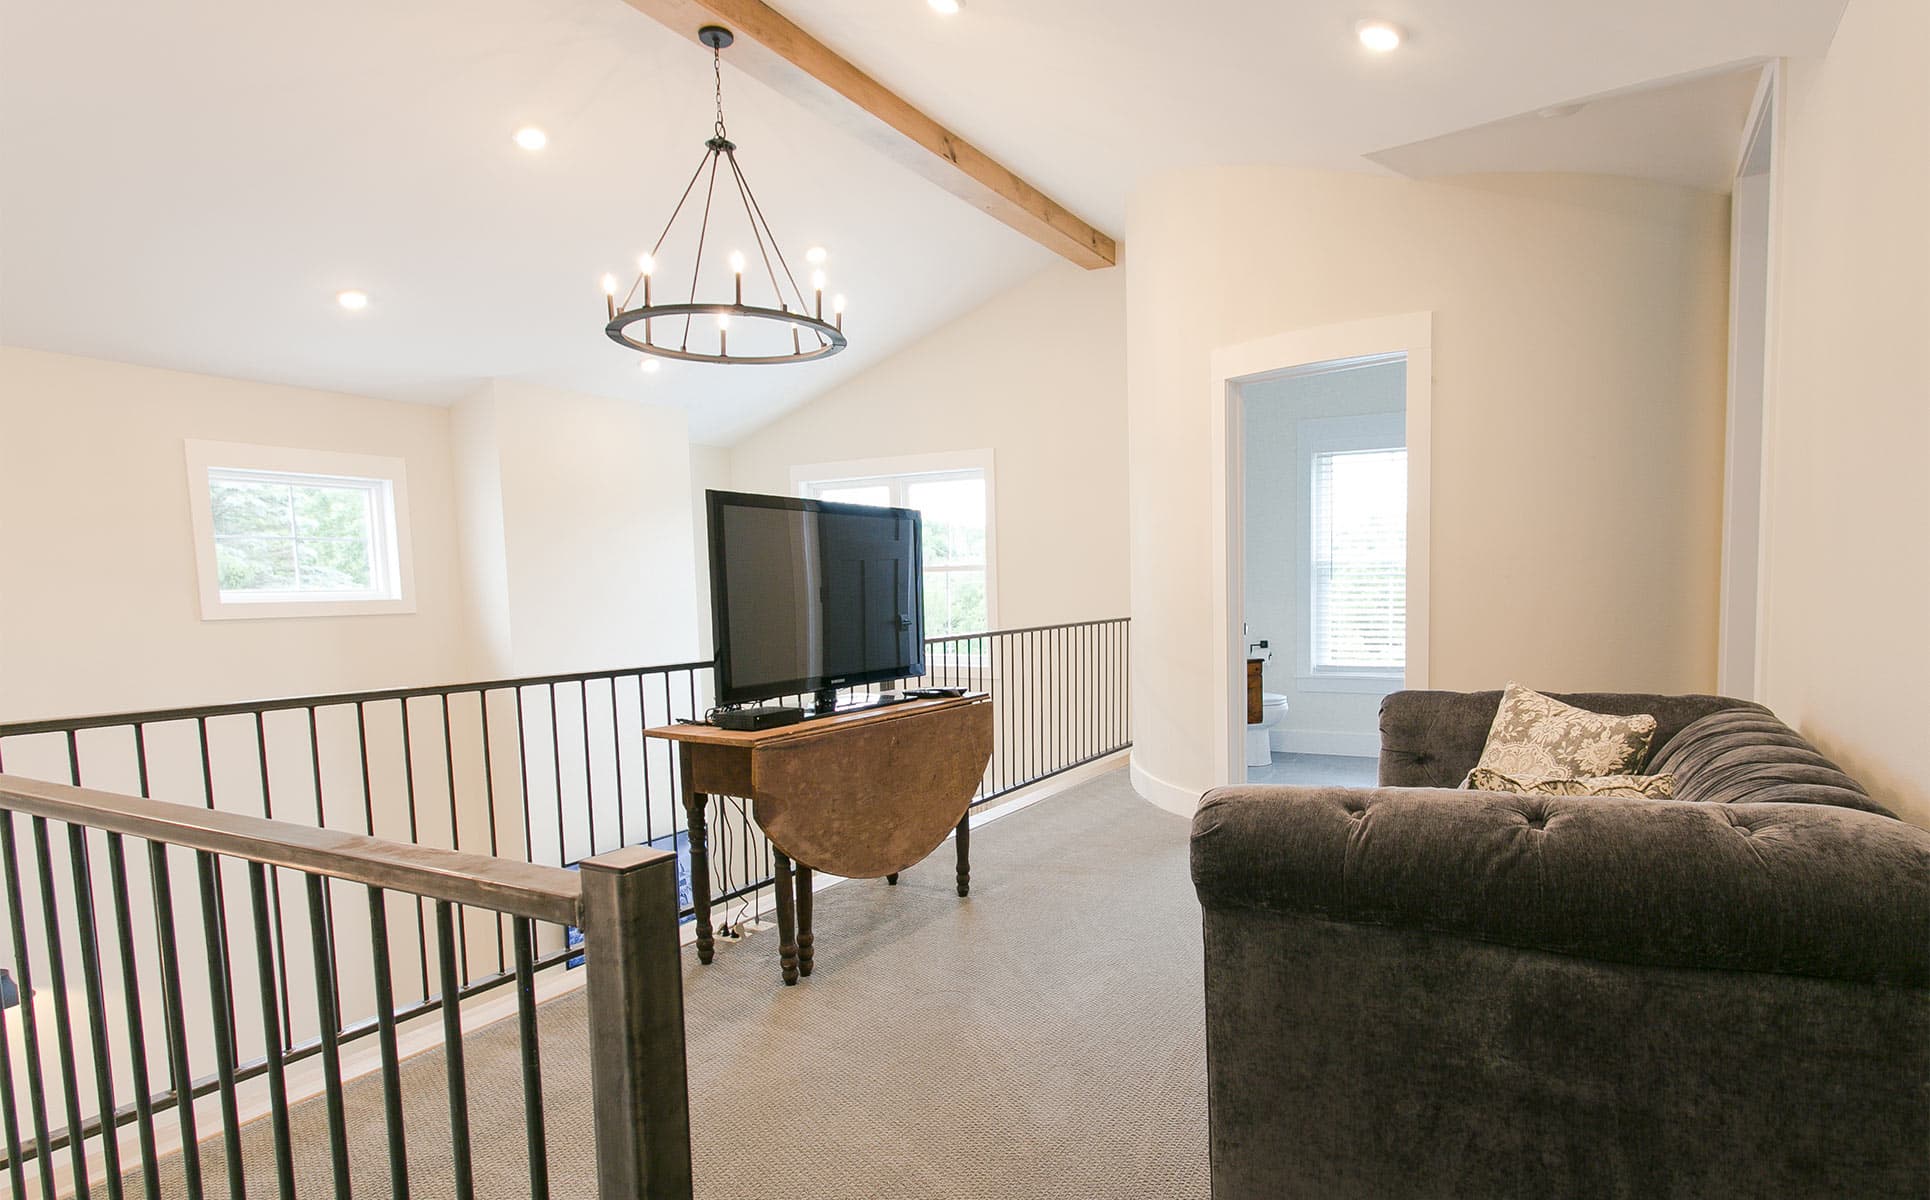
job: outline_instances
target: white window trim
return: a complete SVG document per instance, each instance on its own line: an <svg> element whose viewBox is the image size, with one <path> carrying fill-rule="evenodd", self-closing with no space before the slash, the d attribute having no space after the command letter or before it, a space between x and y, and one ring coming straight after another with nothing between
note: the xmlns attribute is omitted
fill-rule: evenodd
<svg viewBox="0 0 1930 1200"><path fill-rule="evenodd" d="M1306 603L1305 619L1296 623L1295 670L1298 689L1307 692L1384 693L1400 688L1406 667L1383 670L1317 670L1312 662L1316 580L1312 569L1314 465L1318 456L1325 453L1405 448L1405 413L1395 412L1340 417L1302 419L1297 425L1296 488L1307 519L1298 522L1295 562L1296 594Z"/></svg>
<svg viewBox="0 0 1930 1200"><path fill-rule="evenodd" d="M984 478L986 501L986 548L985 552L987 632L998 629L997 500L993 450L983 449L794 465L790 471L793 494L806 499L810 487L827 483L859 483L868 479L914 475L937 475L969 471L981 472Z"/></svg>
<svg viewBox="0 0 1930 1200"><path fill-rule="evenodd" d="M413 613L416 606L406 469L403 459L314 450L187 439L185 443L188 491L203 620L300 618ZM288 599L262 597L245 600L224 600L221 595L209 487L209 472L216 469L241 473L265 472L378 481L385 485L396 532L392 544L378 528L379 552L387 554L396 589L393 598Z"/></svg>

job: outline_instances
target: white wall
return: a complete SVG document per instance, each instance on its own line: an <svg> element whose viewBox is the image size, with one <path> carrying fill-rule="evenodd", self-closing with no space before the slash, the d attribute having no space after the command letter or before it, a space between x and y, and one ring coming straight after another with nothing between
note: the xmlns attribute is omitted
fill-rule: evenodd
<svg viewBox="0 0 1930 1200"><path fill-rule="evenodd" d="M1218 779L1225 735L1215 727L1214 666L1220 643L1213 600L1212 517L1211 356L1215 348L1342 321L1427 310L1433 312L1431 686L1464 689L1498 686L1511 677L1547 689L1705 690L1713 684L1725 364L1727 225L1724 198L1631 180L1571 176L1499 177L1423 183L1338 173L1231 167L1174 173L1144 183L1128 207L1128 453L1133 479L1158 482L1132 493L1135 777L1146 793L1183 810Z"/></svg>
<svg viewBox="0 0 1930 1200"><path fill-rule="evenodd" d="M447 410L0 347L0 705L0 721L454 680L467 666L469 612L461 597ZM190 438L401 457L408 473L417 594L415 613L370 616L202 621L189 510L184 441Z"/></svg>
<svg viewBox="0 0 1930 1200"><path fill-rule="evenodd" d="M696 612L700 657L709 658L714 652L708 555L708 531L705 492L712 489L727 490L732 489L730 454L727 448L693 444L690 448L691 510L693 525L693 548L696 577Z"/></svg>
<svg viewBox="0 0 1930 1200"><path fill-rule="evenodd" d="M949 451L992 450L996 479L997 624L1014 627L1124 615L1128 596L1127 466L1125 432L1124 269L1091 272L1058 264L735 445L730 456L733 485L740 490L789 494L793 465ZM1164 486L1156 473L1141 478L1148 489Z"/></svg>
<svg viewBox="0 0 1930 1200"><path fill-rule="evenodd" d="M1921 764L1921 745L1930 721L1930 598L1930 199L1930 7L1917 0L1851 0L1826 60L1791 62L1787 75L1785 155L1779 166L1781 198L1765 519L1764 698L1885 803L1916 823L1930 825L1930 789Z"/></svg>
<svg viewBox="0 0 1930 1200"><path fill-rule="evenodd" d="M1378 711L1381 698L1399 684L1306 682L1304 657L1310 620L1307 530L1311 519L1310 498L1303 487L1299 435L1303 421L1337 417L1386 415L1398 422L1404 410L1406 365L1398 362L1248 383L1241 388L1245 450L1245 608L1249 630L1246 641L1269 640L1269 656L1262 673L1265 690L1287 697L1289 711L1270 736L1274 750L1284 752L1371 755L1378 753Z"/></svg>
<svg viewBox="0 0 1930 1200"><path fill-rule="evenodd" d="M530 675L691 660L698 650L689 447L685 414L681 410L592 397L508 381L493 381L457 404L459 479L467 516L463 527L470 584L478 599L481 665L487 675Z"/></svg>

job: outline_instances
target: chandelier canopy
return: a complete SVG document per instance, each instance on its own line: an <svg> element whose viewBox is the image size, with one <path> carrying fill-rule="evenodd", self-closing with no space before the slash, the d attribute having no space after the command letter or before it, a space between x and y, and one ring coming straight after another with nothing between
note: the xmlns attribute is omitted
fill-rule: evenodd
<svg viewBox="0 0 1930 1200"><path fill-rule="evenodd" d="M720 26L707 26L699 31L699 39L713 50L716 108L713 134L705 143L705 153L654 246L639 259L637 276L620 300L615 276L603 277L607 314L606 335L615 342L645 354L684 361L739 364L767 364L804 362L829 357L847 348L842 328L844 297L834 296L829 320L825 313L825 272L814 270L809 300L795 278L736 157L737 146L728 138L721 97L721 50L732 43L734 35ZM720 173L725 175L726 200L735 193L769 286L759 279L752 290L758 303L745 303L747 256L740 250L730 251L727 261L733 277L731 300L699 300L707 250L714 251L712 219ZM702 214L696 225L689 288L683 300L657 304L652 290L660 259L699 181L707 179ZM740 352L729 352L734 339Z"/></svg>

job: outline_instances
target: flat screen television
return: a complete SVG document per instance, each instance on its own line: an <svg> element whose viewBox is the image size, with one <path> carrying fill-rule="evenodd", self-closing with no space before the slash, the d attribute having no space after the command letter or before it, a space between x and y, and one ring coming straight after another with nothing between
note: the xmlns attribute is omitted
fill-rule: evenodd
<svg viewBox="0 0 1930 1200"><path fill-rule="evenodd" d="M717 702L734 705L791 695L809 695L817 712L834 709L837 689L925 674L921 516L914 510L712 490L706 492Z"/></svg>

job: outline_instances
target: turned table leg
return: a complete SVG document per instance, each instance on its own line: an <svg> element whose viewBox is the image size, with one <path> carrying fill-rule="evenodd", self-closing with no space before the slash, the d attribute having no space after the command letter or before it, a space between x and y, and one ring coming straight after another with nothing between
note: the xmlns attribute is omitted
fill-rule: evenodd
<svg viewBox="0 0 1930 1200"><path fill-rule="evenodd" d="M698 955L700 963L709 964L714 958L714 941L711 918L710 875L708 862L706 816L707 795L689 789L688 751L686 746L684 759L685 771L684 805L686 809L690 855L690 873Z"/></svg>
<svg viewBox="0 0 1930 1200"><path fill-rule="evenodd" d="M968 896L970 883L969 839L970 813L969 809L957 826L955 835L957 864L956 872L957 894L962 897Z"/></svg>
<svg viewBox="0 0 1930 1200"><path fill-rule="evenodd" d="M782 852L774 849L776 906L780 941L780 962L783 984L794 985L799 977L794 884L791 859Z"/></svg>
<svg viewBox="0 0 1930 1200"><path fill-rule="evenodd" d="M885 876L886 883L891 886L896 886L898 882L898 873L890 873Z"/></svg>
<svg viewBox="0 0 1930 1200"><path fill-rule="evenodd" d="M801 976L810 976L813 968L814 936L812 919L813 905L813 868L798 862L794 879L796 901L798 971Z"/></svg>

